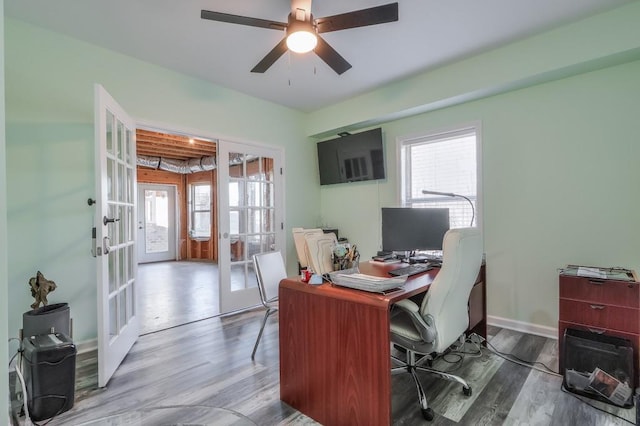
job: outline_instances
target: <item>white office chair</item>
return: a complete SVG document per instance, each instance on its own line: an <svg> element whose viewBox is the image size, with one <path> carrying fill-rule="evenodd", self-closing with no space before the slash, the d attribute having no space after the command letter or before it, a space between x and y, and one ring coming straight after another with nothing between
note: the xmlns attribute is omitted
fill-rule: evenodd
<svg viewBox="0 0 640 426"><path fill-rule="evenodd" d="M263 318L261 327L252 352L251 359L254 359L257 348L262 336L268 317L277 311L279 282L287 276L286 270L282 256L279 251L263 253L254 255L253 260L258 283L258 287L262 305L267 309Z"/></svg>
<svg viewBox="0 0 640 426"><path fill-rule="evenodd" d="M393 305L390 327L391 335L391 343L406 350L406 361L391 357L402 366L392 368L392 374L407 372L411 374L415 382L423 416L427 420L432 420L434 415L433 410L428 406L424 390L415 371L422 371L432 373L442 378L463 384L464 395L471 396L471 388L465 380L457 376L435 370L422 364L432 361L436 355L443 353L464 334L469 325L468 299L479 272L482 260L482 245L480 231L476 228L450 229L445 235L443 242L443 260L441 269L431 285L420 306L408 299L399 301ZM425 355L416 363L416 354Z"/></svg>

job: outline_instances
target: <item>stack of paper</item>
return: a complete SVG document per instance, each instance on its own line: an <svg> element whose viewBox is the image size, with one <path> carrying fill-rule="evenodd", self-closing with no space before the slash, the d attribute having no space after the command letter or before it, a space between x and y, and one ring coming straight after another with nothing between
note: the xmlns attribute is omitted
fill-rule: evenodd
<svg viewBox="0 0 640 426"><path fill-rule="evenodd" d="M402 287L406 281L407 276L394 277L390 278L367 275L357 272L338 271L329 274L330 279L333 284L371 292L384 292L391 289Z"/></svg>
<svg viewBox="0 0 640 426"><path fill-rule="evenodd" d="M305 235L305 252L308 263L308 267L312 269L315 274L323 275L333 271L332 252L333 247L337 244L337 239L335 233L317 234Z"/></svg>
<svg viewBox="0 0 640 426"><path fill-rule="evenodd" d="M313 235L323 235L324 233L322 229L314 228L310 229L300 228L293 228L292 230L296 251L298 258L299 263L301 268L307 268L309 265L309 260L307 259L306 248L306 237Z"/></svg>

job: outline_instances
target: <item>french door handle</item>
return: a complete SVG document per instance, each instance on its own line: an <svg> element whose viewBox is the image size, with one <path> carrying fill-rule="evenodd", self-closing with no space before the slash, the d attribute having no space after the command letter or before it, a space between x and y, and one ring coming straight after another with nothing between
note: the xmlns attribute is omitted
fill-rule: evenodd
<svg viewBox="0 0 640 426"><path fill-rule="evenodd" d="M103 223L105 226L109 223L113 223L121 220L119 219L121 218L109 218L106 216L104 216L103 219Z"/></svg>

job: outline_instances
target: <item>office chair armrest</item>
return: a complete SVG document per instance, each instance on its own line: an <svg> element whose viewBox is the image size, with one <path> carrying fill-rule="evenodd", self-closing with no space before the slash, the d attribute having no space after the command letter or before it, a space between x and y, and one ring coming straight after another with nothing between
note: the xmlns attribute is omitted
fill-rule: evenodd
<svg viewBox="0 0 640 426"><path fill-rule="evenodd" d="M406 313L410 318L413 324L418 331L425 342L430 342L434 340L433 324L429 324L420 314L420 307L412 301L408 299L404 299L397 302L393 305Z"/></svg>

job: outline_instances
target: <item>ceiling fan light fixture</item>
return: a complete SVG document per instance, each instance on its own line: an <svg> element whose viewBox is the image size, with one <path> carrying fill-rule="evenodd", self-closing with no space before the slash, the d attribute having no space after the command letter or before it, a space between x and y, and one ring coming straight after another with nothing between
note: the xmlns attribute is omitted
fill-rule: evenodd
<svg viewBox="0 0 640 426"><path fill-rule="evenodd" d="M308 31L298 31L288 35L286 42L288 49L296 53L306 53L312 50L316 47L317 43L317 37L312 33Z"/></svg>
<svg viewBox="0 0 640 426"><path fill-rule="evenodd" d="M312 23L312 19L307 21L297 18L294 14L290 14L288 22L286 44L288 49L296 53L306 53L314 49L317 44L317 37ZM304 13L299 17L304 19Z"/></svg>

